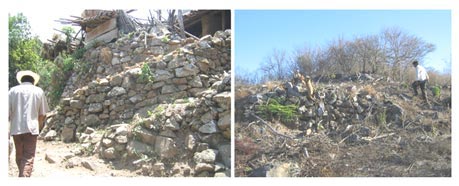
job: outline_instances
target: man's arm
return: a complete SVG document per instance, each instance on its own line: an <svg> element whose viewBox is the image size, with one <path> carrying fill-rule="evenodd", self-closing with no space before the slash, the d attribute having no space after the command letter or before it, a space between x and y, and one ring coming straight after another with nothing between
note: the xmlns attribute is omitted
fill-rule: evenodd
<svg viewBox="0 0 459 186"><path fill-rule="evenodd" d="M46 118L46 115L39 115L38 119L39 125L39 132L41 132L44 127L44 122Z"/></svg>

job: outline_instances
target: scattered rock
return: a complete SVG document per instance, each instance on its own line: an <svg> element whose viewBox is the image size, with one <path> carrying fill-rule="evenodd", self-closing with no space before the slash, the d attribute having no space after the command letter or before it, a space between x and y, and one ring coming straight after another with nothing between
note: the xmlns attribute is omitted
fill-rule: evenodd
<svg viewBox="0 0 459 186"><path fill-rule="evenodd" d="M54 164L55 163L59 163L61 161L56 155L48 153L46 153L45 156L45 160L49 162L48 163Z"/></svg>
<svg viewBox="0 0 459 186"><path fill-rule="evenodd" d="M82 166L92 171L95 171L96 169L96 168L95 164L89 161L85 160L84 159L81 163Z"/></svg>
<svg viewBox="0 0 459 186"><path fill-rule="evenodd" d="M55 130L51 130L47 132L44 138L45 141L50 141L54 140L57 136L57 132Z"/></svg>

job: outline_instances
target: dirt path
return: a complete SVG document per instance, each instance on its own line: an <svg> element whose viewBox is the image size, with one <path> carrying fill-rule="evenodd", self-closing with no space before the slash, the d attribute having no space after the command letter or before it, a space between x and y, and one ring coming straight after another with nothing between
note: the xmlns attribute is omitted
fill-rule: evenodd
<svg viewBox="0 0 459 186"><path fill-rule="evenodd" d="M78 148L79 144L71 143L67 144L59 141L47 142L40 140L38 140L33 173L32 172L32 177L71 177L90 176L113 177L113 176L120 177L129 177L138 176L136 172L125 169L118 169L110 163L98 158L97 156L82 156L75 155ZM15 177L18 175L18 170L15 162L15 158L14 156L15 152L14 149L9 158L9 163L8 176ZM50 163L49 159L55 160L55 163ZM85 167L91 167L95 170L91 170ZM82 164L90 164L86 166Z"/></svg>

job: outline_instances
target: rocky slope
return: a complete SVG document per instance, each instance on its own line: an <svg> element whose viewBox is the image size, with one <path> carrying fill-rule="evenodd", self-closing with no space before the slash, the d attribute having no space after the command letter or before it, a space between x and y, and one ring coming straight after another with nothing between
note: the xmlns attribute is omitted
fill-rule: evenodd
<svg viewBox="0 0 459 186"><path fill-rule="evenodd" d="M424 103L421 98L411 96L411 90L401 83L387 81L385 77L375 78L368 75L364 78L352 80L347 79L328 83L317 83L315 100L309 100L303 95L302 87L286 88L285 82L270 83L262 86L243 86L236 88L236 121L235 138L236 150L236 176L290 176L294 177L341 176L451 176L451 113L450 106L451 94L450 89L442 89L442 97L435 97L429 92L431 106Z"/></svg>
<svg viewBox="0 0 459 186"><path fill-rule="evenodd" d="M122 162L127 166L135 166L147 176L230 176L230 152L231 74L231 30L217 32L212 36L205 36L198 40L190 38L183 39L177 36L171 35L160 37L144 32L131 33L113 43L96 46L86 52L81 64L77 64L82 70L73 74L65 89L62 100L52 116L48 119L44 139L81 143L85 151L100 155L100 158L114 162Z"/></svg>

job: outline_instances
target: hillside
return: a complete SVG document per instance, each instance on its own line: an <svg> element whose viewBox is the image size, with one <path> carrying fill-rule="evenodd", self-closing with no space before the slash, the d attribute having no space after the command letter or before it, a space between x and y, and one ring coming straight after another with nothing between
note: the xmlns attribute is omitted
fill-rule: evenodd
<svg viewBox="0 0 459 186"><path fill-rule="evenodd" d="M384 77L372 77L367 74L359 79L343 78L327 82L316 83L315 100L308 100L301 93L302 87L297 87L299 95L289 94L284 88L285 82L270 82L264 85L251 86L239 84L236 89L235 164L235 176L325 177L425 177L434 176L447 177L451 176L451 90L447 87L441 88L441 94L435 97L428 91L430 107L419 97L413 97L409 85L392 81Z"/></svg>

